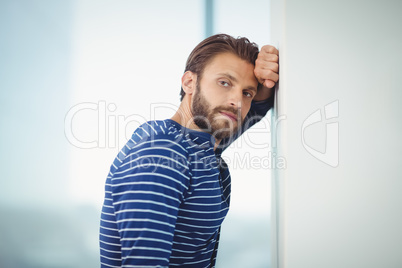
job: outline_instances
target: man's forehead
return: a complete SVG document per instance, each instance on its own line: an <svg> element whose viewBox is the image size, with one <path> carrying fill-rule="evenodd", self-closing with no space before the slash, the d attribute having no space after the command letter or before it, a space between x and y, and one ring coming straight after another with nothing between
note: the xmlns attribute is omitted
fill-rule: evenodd
<svg viewBox="0 0 402 268"><path fill-rule="evenodd" d="M211 69L220 68L224 68L228 70L231 70L235 72L241 70L244 72L248 70L254 70L255 65L241 58L237 55L233 53L228 52L226 53L221 53L216 55L206 63L205 68Z"/></svg>
<svg viewBox="0 0 402 268"><path fill-rule="evenodd" d="M238 55L232 52L221 52L223 53L219 53L211 57L206 64L206 66L207 66L214 63L219 63L223 64L232 62L233 61L241 61L245 63L250 64L254 66L255 64L248 61L242 58Z"/></svg>

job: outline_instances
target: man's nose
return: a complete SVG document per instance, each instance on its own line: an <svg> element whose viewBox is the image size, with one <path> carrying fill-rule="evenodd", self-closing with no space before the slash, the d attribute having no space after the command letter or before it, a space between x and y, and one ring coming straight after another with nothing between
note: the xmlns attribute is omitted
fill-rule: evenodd
<svg viewBox="0 0 402 268"><path fill-rule="evenodd" d="M232 91L229 100L230 107L231 106L235 108L240 110L242 102L242 98L243 94L242 91L234 91L233 93Z"/></svg>

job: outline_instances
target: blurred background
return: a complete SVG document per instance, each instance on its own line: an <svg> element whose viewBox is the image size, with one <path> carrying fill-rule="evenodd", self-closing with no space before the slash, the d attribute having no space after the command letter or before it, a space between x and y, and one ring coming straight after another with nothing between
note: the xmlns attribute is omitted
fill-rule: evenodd
<svg viewBox="0 0 402 268"><path fill-rule="evenodd" d="M169 118L179 105L180 81L188 54L206 36L216 33L226 33L236 36L245 36L260 46L270 43L269 16L270 2L259 0L202 0L148 1L120 0L114 1L96 0L0 0L0 146L2 178L0 182L0 268L80 268L99 267L98 246L98 232L105 180L112 160L136 127L147 120ZM231 209L223 225L217 267L270 267L270 169L270 122L269 115L228 149L224 156L232 171L232 198Z"/></svg>

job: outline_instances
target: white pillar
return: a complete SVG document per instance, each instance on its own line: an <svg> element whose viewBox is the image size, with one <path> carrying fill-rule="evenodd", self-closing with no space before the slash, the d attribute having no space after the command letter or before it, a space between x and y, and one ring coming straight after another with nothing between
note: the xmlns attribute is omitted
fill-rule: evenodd
<svg viewBox="0 0 402 268"><path fill-rule="evenodd" d="M364 1L272 0L272 43L280 48L280 77L274 114L273 158L286 160L286 166L280 165L273 171L273 234L272 267L299 268L339 268L402 267L402 167L401 163L402 155L402 45L402 1Z"/></svg>

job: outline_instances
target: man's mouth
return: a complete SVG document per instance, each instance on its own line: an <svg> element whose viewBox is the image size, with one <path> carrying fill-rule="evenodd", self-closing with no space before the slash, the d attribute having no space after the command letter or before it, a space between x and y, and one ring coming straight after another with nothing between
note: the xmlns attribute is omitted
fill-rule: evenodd
<svg viewBox="0 0 402 268"><path fill-rule="evenodd" d="M238 118L234 113L226 111L221 111L220 113L225 116L229 118L233 121L237 122L238 120Z"/></svg>

